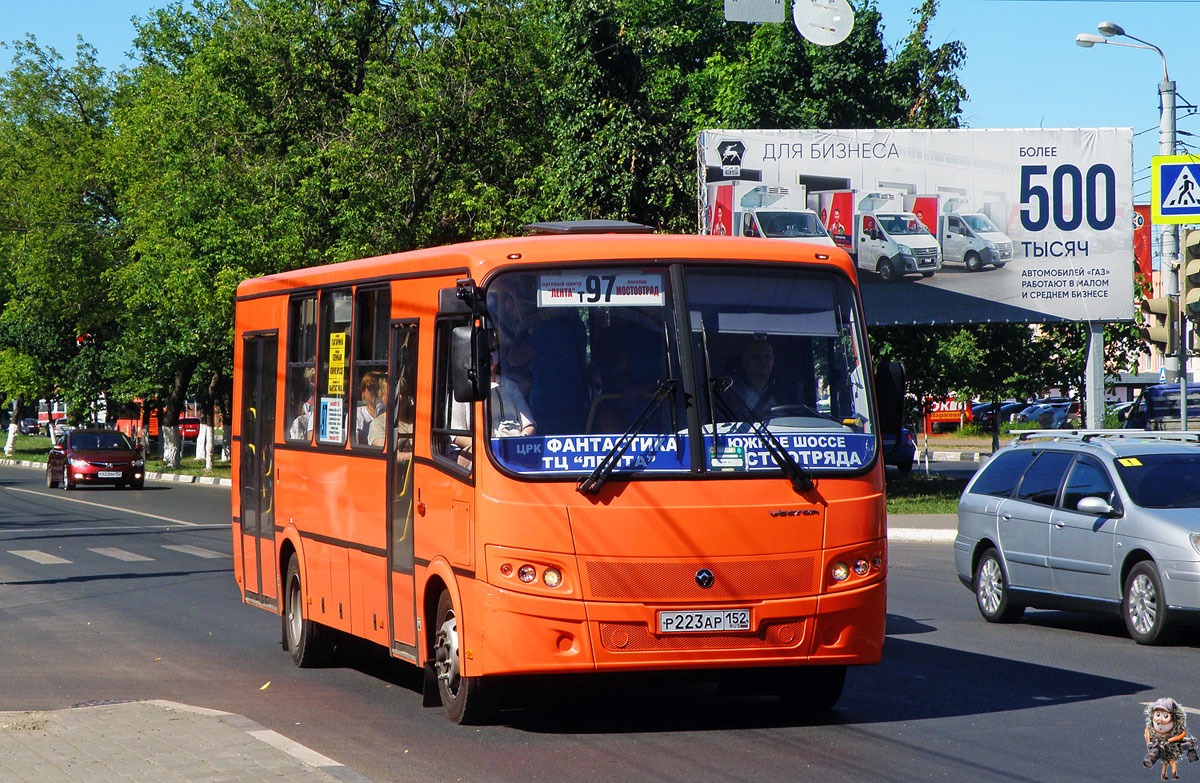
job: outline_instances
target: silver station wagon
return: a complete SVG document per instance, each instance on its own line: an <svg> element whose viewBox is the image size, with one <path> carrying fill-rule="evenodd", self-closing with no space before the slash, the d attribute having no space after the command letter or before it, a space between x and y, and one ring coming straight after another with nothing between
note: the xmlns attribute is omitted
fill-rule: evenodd
<svg viewBox="0 0 1200 783"><path fill-rule="evenodd" d="M981 615L990 622L1013 622L1021 617L1026 607L1120 613L1133 640L1146 645L1164 642L1179 624L1200 622L1200 433L1118 430L1028 431L997 452L969 483L959 501L955 559L959 579L974 592Z"/></svg>

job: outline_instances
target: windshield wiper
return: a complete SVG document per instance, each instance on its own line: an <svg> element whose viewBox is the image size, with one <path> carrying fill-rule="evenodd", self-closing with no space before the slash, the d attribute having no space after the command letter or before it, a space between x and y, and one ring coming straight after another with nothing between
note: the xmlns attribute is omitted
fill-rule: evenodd
<svg viewBox="0 0 1200 783"><path fill-rule="evenodd" d="M752 429L762 440L771 456L790 481L794 490L800 495L816 487L810 473L795 461L761 419L757 416L735 395L728 397L724 394L731 388L733 381L728 377L710 378L709 384L712 392L709 399L715 402L724 417L750 424ZM714 422L713 436L715 449L718 436Z"/></svg>
<svg viewBox="0 0 1200 783"><path fill-rule="evenodd" d="M678 379L659 379L657 387L651 398L626 431L603 456L594 470L577 484L577 491L586 495L597 494L610 477L634 439L652 418L654 414L667 398L673 398Z"/></svg>

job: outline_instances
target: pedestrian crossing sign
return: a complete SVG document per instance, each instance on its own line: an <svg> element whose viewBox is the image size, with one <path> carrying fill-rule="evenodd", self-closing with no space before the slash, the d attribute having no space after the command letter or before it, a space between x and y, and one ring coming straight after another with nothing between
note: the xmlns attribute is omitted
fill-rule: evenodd
<svg viewBox="0 0 1200 783"><path fill-rule="evenodd" d="M1192 155L1152 156L1152 182L1151 215L1153 224L1200 223L1200 156Z"/></svg>

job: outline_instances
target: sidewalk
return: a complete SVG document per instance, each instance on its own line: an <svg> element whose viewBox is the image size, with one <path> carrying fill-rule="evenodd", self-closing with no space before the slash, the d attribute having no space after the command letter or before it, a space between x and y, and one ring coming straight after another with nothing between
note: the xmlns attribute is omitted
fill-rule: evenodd
<svg viewBox="0 0 1200 783"><path fill-rule="evenodd" d="M0 781L38 783L116 783L120 781L196 783L214 781L280 783L371 783L367 778L240 715L165 701L143 701L105 704L39 712L0 712Z"/></svg>

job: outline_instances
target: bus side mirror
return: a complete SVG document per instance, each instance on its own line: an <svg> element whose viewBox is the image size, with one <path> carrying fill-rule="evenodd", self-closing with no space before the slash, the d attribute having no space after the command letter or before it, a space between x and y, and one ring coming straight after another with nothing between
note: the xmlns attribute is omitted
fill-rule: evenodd
<svg viewBox="0 0 1200 783"><path fill-rule="evenodd" d="M898 435L903 423L903 408L906 391L906 376L903 364L896 361L886 361L879 366L875 374L875 385L880 433Z"/></svg>
<svg viewBox="0 0 1200 783"><path fill-rule="evenodd" d="M453 328L451 332L450 367L452 389L455 400L459 402L470 402L485 399L490 383L490 348L486 330L468 325Z"/></svg>

